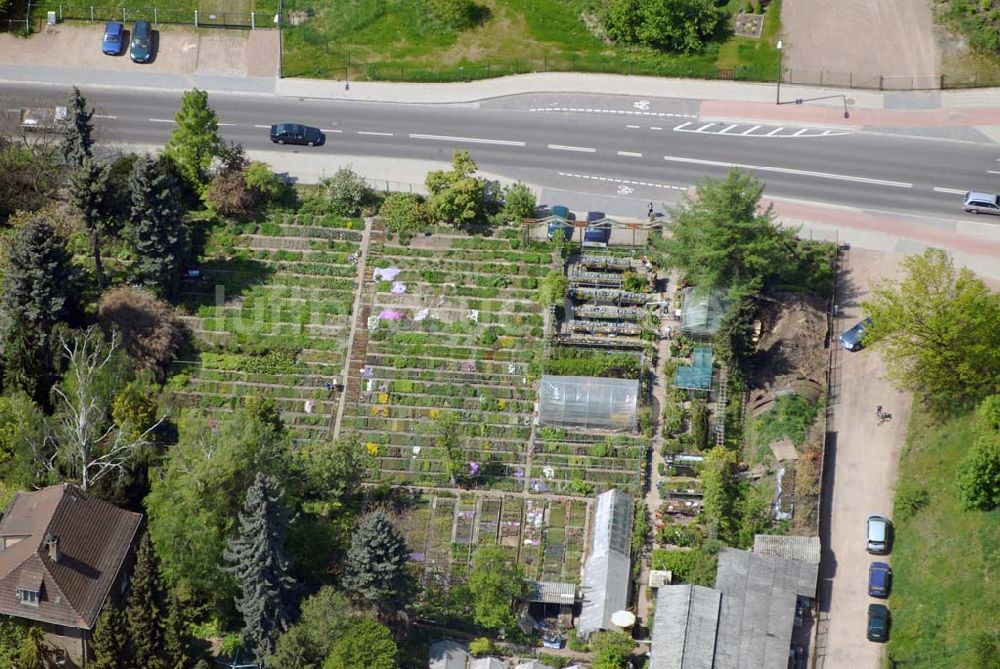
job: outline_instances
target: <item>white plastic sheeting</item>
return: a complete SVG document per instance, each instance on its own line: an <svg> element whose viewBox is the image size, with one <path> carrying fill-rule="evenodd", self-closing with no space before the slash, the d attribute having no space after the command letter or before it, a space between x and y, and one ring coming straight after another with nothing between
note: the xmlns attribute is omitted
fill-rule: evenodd
<svg viewBox="0 0 1000 669"><path fill-rule="evenodd" d="M639 384L637 380L592 377L558 376L544 375L541 380L539 404L539 419L541 425L621 431L634 430L636 426L636 418Z"/></svg>

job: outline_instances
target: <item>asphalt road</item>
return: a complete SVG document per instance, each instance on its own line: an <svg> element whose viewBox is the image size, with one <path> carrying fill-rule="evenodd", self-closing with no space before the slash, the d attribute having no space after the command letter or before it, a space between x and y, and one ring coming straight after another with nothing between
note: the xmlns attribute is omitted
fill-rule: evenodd
<svg viewBox="0 0 1000 669"><path fill-rule="evenodd" d="M452 106L408 105L286 99L265 96L212 94L209 102L219 115L223 138L256 150L297 151L448 161L454 149L467 149L483 170L551 188L608 194L621 179L634 184L635 197L643 198L697 183L707 176L723 176L732 164L750 169L765 182L768 195L881 211L961 217L960 197L967 189L1000 191L1000 148L991 144L857 132L828 132L803 126L708 123L692 117L690 101L656 101L659 116L635 116L627 102L609 96L606 110L535 112L528 102L495 109L488 105ZM171 133L180 93L101 89L83 90L97 110L100 141L142 145L162 144ZM269 124L288 120L324 128L328 139L324 146L314 148L273 146L267 137ZM56 104L65 99L66 92L58 88L27 84L0 85L2 108L9 111L31 104Z"/></svg>

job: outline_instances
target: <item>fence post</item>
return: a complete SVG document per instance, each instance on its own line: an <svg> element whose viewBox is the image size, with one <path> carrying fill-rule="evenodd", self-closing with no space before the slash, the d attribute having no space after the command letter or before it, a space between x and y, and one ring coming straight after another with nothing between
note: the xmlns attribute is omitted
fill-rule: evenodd
<svg viewBox="0 0 1000 669"><path fill-rule="evenodd" d="M820 72L820 85L821 89L823 87L824 79L824 72L822 69Z"/></svg>
<svg viewBox="0 0 1000 669"><path fill-rule="evenodd" d="M199 13L197 9L195 9L194 12L194 25L197 29L199 25Z"/></svg>
<svg viewBox="0 0 1000 669"><path fill-rule="evenodd" d="M881 75L878 75L879 89L881 92L883 89L883 75L879 74Z"/></svg>
<svg viewBox="0 0 1000 669"><path fill-rule="evenodd" d="M939 88L943 90L945 87L944 80L945 82L945 75L941 73L940 78Z"/></svg>
<svg viewBox="0 0 1000 669"><path fill-rule="evenodd" d="M158 14L157 7L154 6L154 22L153 20L154 25L159 23L158 22Z"/></svg>
<svg viewBox="0 0 1000 669"><path fill-rule="evenodd" d="M63 20L63 7L60 3L59 8L59 19L61 23Z"/></svg>
<svg viewBox="0 0 1000 669"><path fill-rule="evenodd" d="M91 20L91 22L94 22L95 18L94 13L94 7L92 6L90 6Z"/></svg>
<svg viewBox="0 0 1000 669"><path fill-rule="evenodd" d="M251 19L251 30L255 30L255 12L252 11L250 15Z"/></svg>

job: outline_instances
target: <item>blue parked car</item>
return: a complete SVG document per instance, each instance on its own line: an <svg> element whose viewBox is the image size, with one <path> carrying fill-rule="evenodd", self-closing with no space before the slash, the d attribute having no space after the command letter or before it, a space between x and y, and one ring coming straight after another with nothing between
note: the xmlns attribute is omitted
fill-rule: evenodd
<svg viewBox="0 0 1000 669"><path fill-rule="evenodd" d="M890 592L892 573L890 565L883 562L871 562L869 570L868 592L869 596L884 599L888 598Z"/></svg>
<svg viewBox="0 0 1000 669"><path fill-rule="evenodd" d="M144 20L138 20L135 23L132 33L132 37L130 49L130 55L132 62L141 63L149 62L152 58L153 51L152 42L152 31L150 23Z"/></svg>
<svg viewBox="0 0 1000 669"><path fill-rule="evenodd" d="M587 220L588 224L584 236L584 242L607 243L610 238L610 226L597 226L598 222L603 220L607 217L604 212L591 211L587 213Z"/></svg>
<svg viewBox="0 0 1000 669"><path fill-rule="evenodd" d="M125 47L124 35L124 27L122 23L113 21L106 22L102 43L102 52L107 55L120 55Z"/></svg>

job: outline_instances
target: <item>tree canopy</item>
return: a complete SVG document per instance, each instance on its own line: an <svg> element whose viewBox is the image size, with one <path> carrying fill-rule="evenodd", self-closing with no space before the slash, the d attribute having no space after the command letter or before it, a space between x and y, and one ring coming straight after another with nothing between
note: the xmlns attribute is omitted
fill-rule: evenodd
<svg viewBox="0 0 1000 669"><path fill-rule="evenodd" d="M92 158L92 148L94 143L92 118L94 113L93 109L89 108L86 99L77 86L73 86L67 107L69 123L63 136L62 145L63 157L71 167L78 168L83 165L86 160Z"/></svg>
<svg viewBox="0 0 1000 669"><path fill-rule="evenodd" d="M390 631L386 626L369 616L358 616L353 619L340 637L335 640L323 665L323 669L395 669L397 665L397 647Z"/></svg>
<svg viewBox="0 0 1000 669"><path fill-rule="evenodd" d="M467 151L455 151L453 155L452 169L432 171L426 175L425 184L430 194L429 203L431 210L438 219L458 225L468 224L482 219L485 212L485 181L474 174L478 168Z"/></svg>
<svg viewBox="0 0 1000 669"><path fill-rule="evenodd" d="M727 16L725 9L717 6L713 0L610 0L604 11L603 20L605 28L613 39L626 44L643 44L669 52L689 54L699 52L717 34Z"/></svg>
<svg viewBox="0 0 1000 669"><path fill-rule="evenodd" d="M135 256L131 272L134 280L160 295L171 296L177 287L185 238L175 181L163 162L148 156L142 156L136 160L129 178L131 209L125 233Z"/></svg>
<svg viewBox="0 0 1000 669"><path fill-rule="evenodd" d="M790 268L793 256L796 230L776 226L771 206L760 212L759 206L764 184L747 173L733 169L724 180L709 179L696 187L696 195L686 199L674 215L670 228L670 236L658 241L665 265L680 269L694 285L704 289L742 289L744 293L758 293L768 278L779 276Z"/></svg>
<svg viewBox="0 0 1000 669"><path fill-rule="evenodd" d="M365 516L352 537L346 561L343 585L353 598L384 612L388 612L405 606L411 593L412 581L405 567L410 553L403 537L387 515L381 511L375 511Z"/></svg>
<svg viewBox="0 0 1000 669"><path fill-rule="evenodd" d="M900 388L945 407L953 401L977 401L1000 387L1000 295L993 293L967 269L957 270L947 252L929 247L923 254L908 256L903 260L904 276L900 281L883 281L863 305L872 322L864 339L883 353L890 379Z"/></svg>
<svg viewBox="0 0 1000 669"><path fill-rule="evenodd" d="M198 190L208 181L208 171L213 159L222 155L225 145L218 133L219 123L215 112L208 104L208 93L197 88L184 93L175 120L175 128L165 148L165 155L174 162L184 179Z"/></svg>
<svg viewBox="0 0 1000 669"><path fill-rule="evenodd" d="M592 636L590 643L593 653L593 663L594 669L624 669L636 645L633 639L623 632L599 631Z"/></svg>
<svg viewBox="0 0 1000 669"><path fill-rule="evenodd" d="M514 562L506 551L498 546L486 546L477 550L473 556L472 569L468 582L468 587L472 598L473 616L476 623L490 629L510 628L517 622L514 615L516 603L526 597L527 589L523 568Z"/></svg>
<svg viewBox="0 0 1000 669"><path fill-rule="evenodd" d="M957 483L961 502L965 508L983 511L990 511L1000 506L1000 395L993 395L986 398L977 409L975 428L975 439L969 451L960 466Z"/></svg>

